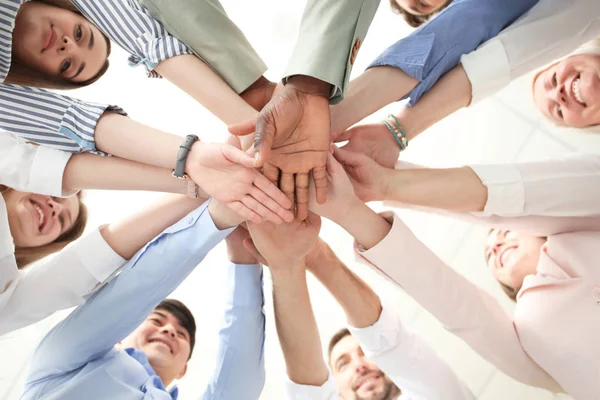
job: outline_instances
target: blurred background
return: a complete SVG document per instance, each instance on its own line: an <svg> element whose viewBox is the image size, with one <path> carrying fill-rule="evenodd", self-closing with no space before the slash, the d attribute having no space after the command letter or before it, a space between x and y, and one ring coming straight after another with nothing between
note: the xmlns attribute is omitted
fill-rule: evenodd
<svg viewBox="0 0 600 400"><path fill-rule="evenodd" d="M401 159L433 167L448 167L474 163L525 161L550 158L575 151L600 152L600 138L563 129L553 129L536 111L530 98L528 77L524 77L493 97L458 113L438 124L412 142ZM427 339L470 387L479 400L513 399L544 400L566 398L520 384L498 371L461 341L445 331L441 324L399 289L365 267L354 263L351 236L329 221L324 221L321 235L344 261L381 295L399 309L407 325ZM115 47L111 56L111 67L105 77L91 87L70 93L74 96L87 100L121 105L134 119L157 128L182 135L195 132L205 141L222 141L227 136L226 127L201 106L166 81L146 78L143 68L127 67L127 54ZM216 350L216 339L222 310L220 306L224 285L226 255L224 243L213 250L198 268L172 296L185 302L195 314L198 326L197 345L186 376L179 384L181 399L196 399L211 373ZM258 0L254 1L222 0L223 5L269 66L267 77L275 81L281 78L294 45L305 1ZM469 279L495 295L510 311L513 307L485 267L483 252L486 229L442 217L400 210L400 214L421 240L431 247L441 258ZM63 311L35 325L0 337L0 399L18 399L31 355L37 343L51 327L65 316ZM401 18L391 12L388 1L383 0L354 66L353 77L358 76L381 51L412 31ZM155 193L94 191L86 193L85 200L90 210L89 229L118 219L161 196ZM270 277L267 269L264 280L265 308L267 323L265 354L267 378L261 399L284 399L283 383L285 376L285 367L274 326ZM332 334L345 325L345 318L340 308L316 280L309 276L309 288L324 347ZM376 121L402 105L394 104L366 119ZM376 210L384 209L380 204L372 204Z"/></svg>

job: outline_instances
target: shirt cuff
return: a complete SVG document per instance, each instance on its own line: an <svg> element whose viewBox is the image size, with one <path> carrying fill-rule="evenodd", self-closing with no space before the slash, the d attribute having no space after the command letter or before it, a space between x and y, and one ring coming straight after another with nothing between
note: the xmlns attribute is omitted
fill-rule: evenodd
<svg viewBox="0 0 600 400"><path fill-rule="evenodd" d="M315 386L298 384L292 381L287 376L285 382L285 388L288 399L293 400L338 400L338 390L332 375L330 371L328 371L328 377L326 382L320 386Z"/></svg>
<svg viewBox="0 0 600 400"><path fill-rule="evenodd" d="M382 312L377 322L369 327L361 328L356 328L348 325L348 328L351 333L358 341L365 354L378 355L383 353L397 346L399 341L399 337L404 331L404 327L398 315L392 311L394 309L382 303Z"/></svg>
<svg viewBox="0 0 600 400"><path fill-rule="evenodd" d="M108 155L96 149L94 134L99 118L106 112L114 112L123 115L127 115L125 111L117 106L105 105L75 101L69 107L62 118L59 129L59 133L70 139L79 146L79 152L84 151L88 151L100 155Z"/></svg>
<svg viewBox="0 0 600 400"><path fill-rule="evenodd" d="M491 95L509 84L511 79L511 66L505 49L501 41L497 39L492 39L474 51L461 57L461 63L471 83L472 91L472 96L471 105Z"/></svg>
<svg viewBox="0 0 600 400"><path fill-rule="evenodd" d="M63 175L67 164L72 154L70 153L42 146L38 146L31 168L29 180L29 187L32 192L37 193L44 193L59 197L66 196L70 196L78 192L76 191L64 192L62 188L63 184Z"/></svg>
<svg viewBox="0 0 600 400"><path fill-rule="evenodd" d="M524 212L525 204L525 186L520 171L516 166L509 164L502 164L498 165L475 165L469 166L476 174L488 190L488 198L483 212L479 213L472 213L472 215L481 216L501 215L506 217L520 215Z"/></svg>
<svg viewBox="0 0 600 400"><path fill-rule="evenodd" d="M120 269L127 261L117 254L108 244L101 235L100 228L89 233L77 241L74 250L84 266L91 275L100 283L104 283Z"/></svg>
<svg viewBox="0 0 600 400"><path fill-rule="evenodd" d="M258 306L262 307L263 303L262 266L259 264L235 264L231 263L228 268L227 293L228 296L227 303L235 307L254 307Z"/></svg>

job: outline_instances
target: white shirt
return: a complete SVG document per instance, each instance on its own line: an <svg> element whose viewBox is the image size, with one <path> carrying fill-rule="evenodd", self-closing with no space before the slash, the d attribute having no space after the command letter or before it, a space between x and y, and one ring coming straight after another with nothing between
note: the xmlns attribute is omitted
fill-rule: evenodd
<svg viewBox="0 0 600 400"><path fill-rule="evenodd" d="M401 400L470 400L475 398L469 389L454 373L448 364L440 358L424 339L407 330L399 317L392 307L388 307L384 304L380 318L374 325L361 329L349 327L350 331L360 344L365 356L373 362L402 390ZM328 379L322 386L299 385L287 379L286 388L289 399L298 400L337 400L339 395L333 378L330 373Z"/></svg>
<svg viewBox="0 0 600 400"><path fill-rule="evenodd" d="M24 143L14 136L4 131L0 135L0 185L5 185L19 191L36 193L57 196L65 195L62 190L63 171L72 154L47 147Z"/></svg>
<svg viewBox="0 0 600 400"><path fill-rule="evenodd" d="M512 80L568 54L581 45L600 35L600 2L596 0L541 0L532 9L519 20L504 30L496 37L486 42L473 52L462 56L461 62L472 85L472 102L474 103L490 95L508 85Z"/></svg>
<svg viewBox="0 0 600 400"><path fill-rule="evenodd" d="M85 298L107 281L126 261L116 254L101 236L98 228L68 246L59 253L23 270L18 270L14 254L14 246L9 227L6 205L0 194L0 335L37 322L57 311L76 306L84 302Z"/></svg>

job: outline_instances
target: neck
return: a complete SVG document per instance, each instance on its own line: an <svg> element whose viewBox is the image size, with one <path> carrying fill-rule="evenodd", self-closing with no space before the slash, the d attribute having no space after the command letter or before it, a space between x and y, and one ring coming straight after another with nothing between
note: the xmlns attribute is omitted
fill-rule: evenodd
<svg viewBox="0 0 600 400"><path fill-rule="evenodd" d="M153 364L151 361L150 364L156 375L160 377L162 382L166 389L176 378L176 376L166 368L162 368Z"/></svg>

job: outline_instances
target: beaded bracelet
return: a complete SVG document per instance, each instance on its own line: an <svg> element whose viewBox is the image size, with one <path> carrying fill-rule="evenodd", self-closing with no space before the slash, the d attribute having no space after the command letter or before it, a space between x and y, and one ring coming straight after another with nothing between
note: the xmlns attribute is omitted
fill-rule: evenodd
<svg viewBox="0 0 600 400"><path fill-rule="evenodd" d="M398 120L394 115L390 114L391 115L387 116L393 118L394 122L394 127L386 120L382 121L388 129L393 135L395 139L399 145L402 151L405 150L408 145L408 140L406 134L402 128Z"/></svg>

